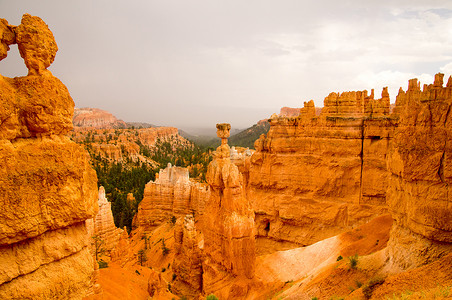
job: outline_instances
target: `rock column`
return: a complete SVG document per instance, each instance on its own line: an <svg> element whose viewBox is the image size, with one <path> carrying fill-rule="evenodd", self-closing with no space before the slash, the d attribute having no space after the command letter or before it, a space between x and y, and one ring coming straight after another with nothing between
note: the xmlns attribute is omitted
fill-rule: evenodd
<svg viewBox="0 0 452 300"><path fill-rule="evenodd" d="M218 124L218 137L222 138L222 145L217 148L214 160L209 164L207 174L207 181L210 186L211 194L206 204L204 216L204 250L206 257L204 264L203 284L205 293L214 292L222 288L227 284L227 278L236 277L242 277L250 279L254 277L255 263L255 246L254 213L249 202L244 195L242 174L238 170L237 166L232 163L230 157L230 148L227 143L230 128L230 124Z"/></svg>

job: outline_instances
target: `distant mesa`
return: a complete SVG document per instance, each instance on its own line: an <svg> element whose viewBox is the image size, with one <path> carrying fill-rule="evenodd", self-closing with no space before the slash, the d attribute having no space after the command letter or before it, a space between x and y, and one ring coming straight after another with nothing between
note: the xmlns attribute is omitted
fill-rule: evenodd
<svg viewBox="0 0 452 300"><path fill-rule="evenodd" d="M108 129L126 128L127 125L123 120L117 119L114 115L107 111L102 110L97 108L90 108L86 107L84 108L75 108L74 111L73 123L74 127L83 128Z"/></svg>

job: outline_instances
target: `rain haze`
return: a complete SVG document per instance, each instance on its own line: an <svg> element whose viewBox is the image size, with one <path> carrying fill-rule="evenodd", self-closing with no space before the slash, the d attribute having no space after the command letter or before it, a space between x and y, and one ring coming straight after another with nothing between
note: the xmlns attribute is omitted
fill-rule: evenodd
<svg viewBox="0 0 452 300"><path fill-rule="evenodd" d="M59 48L56 58L49 70L67 86L77 107L95 107L109 111L124 121L146 122L162 126L174 126L189 131L195 128L214 128L216 123L229 122L233 128L246 128L280 110L283 106L302 107L304 101L314 100L316 106L323 106L323 99L331 92L375 89L375 97L379 97L383 87L388 86L393 103L400 86L406 91L408 79L417 78L423 83L432 84L434 73L443 72L447 77L452 74L452 1L418 1L414 0L400 1L266 1L217 1L213 0L159 1L10 1L0 0L0 16L13 25L19 25L23 13L40 16L53 32ZM27 75L27 70L17 50L17 46L13 45L6 59L0 62L0 74L11 77Z"/></svg>

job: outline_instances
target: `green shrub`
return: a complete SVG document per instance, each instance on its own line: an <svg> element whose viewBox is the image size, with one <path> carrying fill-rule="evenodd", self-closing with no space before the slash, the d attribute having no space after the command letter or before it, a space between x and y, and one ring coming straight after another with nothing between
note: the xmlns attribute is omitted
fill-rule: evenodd
<svg viewBox="0 0 452 300"><path fill-rule="evenodd" d="M383 284L385 280L384 278L380 277L375 277L371 279L370 279L368 283L363 287L362 292L366 299L370 299L375 288L379 285Z"/></svg>
<svg viewBox="0 0 452 300"><path fill-rule="evenodd" d="M207 300L219 300L218 297L217 297L213 294L211 294L207 296L206 299Z"/></svg>
<svg viewBox="0 0 452 300"><path fill-rule="evenodd" d="M99 269L106 268L108 268L108 263L104 261L102 259L98 261Z"/></svg>
<svg viewBox="0 0 452 300"><path fill-rule="evenodd" d="M336 261L339 261L343 259L344 258L340 255L338 256Z"/></svg>
<svg viewBox="0 0 452 300"><path fill-rule="evenodd" d="M353 256L348 257L348 261L349 260L348 264L351 270L352 269L356 269L358 264L358 255L356 254Z"/></svg>
<svg viewBox="0 0 452 300"><path fill-rule="evenodd" d="M162 240L162 244L161 249L162 249L162 253L165 257L169 252L171 250L167 247L166 246L164 237Z"/></svg>

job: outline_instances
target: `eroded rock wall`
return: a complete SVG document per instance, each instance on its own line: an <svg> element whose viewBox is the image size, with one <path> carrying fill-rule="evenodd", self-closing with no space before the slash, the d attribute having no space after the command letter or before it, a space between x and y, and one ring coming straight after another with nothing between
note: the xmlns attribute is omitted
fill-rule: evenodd
<svg viewBox="0 0 452 300"><path fill-rule="evenodd" d="M97 214L94 220L94 235L100 238L103 244L102 247L109 253L113 250L118 243L123 230L115 226L112 212L111 207L111 203L107 199L105 194L105 190L103 186L99 187L98 201L98 205L99 209Z"/></svg>
<svg viewBox="0 0 452 300"><path fill-rule="evenodd" d="M80 146L70 141L67 135L72 128L72 116L74 104L66 87L47 70L58 50L51 31L41 19L24 14L21 25L15 27L9 26L4 19L0 30L8 30L15 38L13 42L17 42L20 52L29 70L29 75L24 77L8 78L0 75L0 170L0 231L0 299L82 299L92 287L94 264L89 248L90 240L85 222L97 213L97 178L95 172L90 166L88 153ZM5 42L3 37L1 43Z"/></svg>
<svg viewBox="0 0 452 300"><path fill-rule="evenodd" d="M180 167L172 166L169 164L167 168L161 169L155 180L146 184L143 199L139 205L137 214L134 220L134 227L141 227L145 231L151 231L164 222L169 222L173 216L177 218L189 214L195 214L197 219L201 219L204 212L205 203L211 193L207 185L190 180L188 169Z"/></svg>
<svg viewBox="0 0 452 300"><path fill-rule="evenodd" d="M331 93L324 101L325 106L318 117L312 100L305 104L297 118L290 118L274 116L269 120L271 127L267 135L257 140L255 145L256 151L252 157L249 173L248 195L256 214L257 243L259 253L307 245L337 234L346 229L368 221L386 210L387 173L385 156L397 121L389 115L389 97L385 88L380 99L373 99L373 91L369 97L366 91L361 92Z"/></svg>
<svg viewBox="0 0 452 300"><path fill-rule="evenodd" d="M75 108L74 114L73 121L74 126L80 127L97 128L103 129L118 128L126 128L127 124L123 121L118 119L113 115L107 111L95 108Z"/></svg>
<svg viewBox="0 0 452 300"><path fill-rule="evenodd" d="M412 268L432 261L452 251L452 215L450 187L452 180L452 117L450 113L452 102L452 79L443 88L443 74L437 74L433 85L427 85L421 90L417 79L410 80L407 92L400 90L396 100L396 106L393 112L400 115L400 120L390 147L388 157L388 164L390 176L387 198L391 212L395 222L391 232L391 237L388 248L394 264L402 269Z"/></svg>
<svg viewBox="0 0 452 300"><path fill-rule="evenodd" d="M230 155L230 149L226 142L216 149L215 158L208 166L207 178L211 191L210 197L206 204L202 231L204 235L204 250L205 258L203 262L203 289L206 294L215 293L223 298L228 298L228 287L234 278L250 279L254 277L255 265L255 242L254 213L243 189L243 178L236 165L231 162ZM246 289L241 296L246 295Z"/></svg>
<svg viewBox="0 0 452 300"><path fill-rule="evenodd" d="M176 276L171 289L176 293L194 299L199 296L202 291L202 276L203 272L202 267L202 252L199 246L200 241L198 232L195 226L195 218L191 215L187 215L183 218L177 220L174 232L175 243L174 241L175 254L173 264L173 271Z"/></svg>

